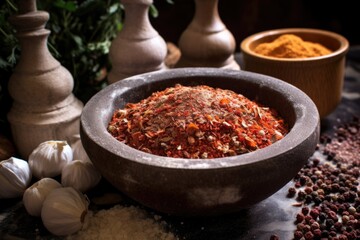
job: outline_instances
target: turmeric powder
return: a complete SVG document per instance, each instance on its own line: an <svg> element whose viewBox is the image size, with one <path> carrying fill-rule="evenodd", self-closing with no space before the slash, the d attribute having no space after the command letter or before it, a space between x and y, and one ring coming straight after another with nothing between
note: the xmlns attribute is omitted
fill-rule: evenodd
<svg viewBox="0 0 360 240"><path fill-rule="evenodd" d="M282 58L304 58L320 56L332 53L332 51L320 44L302 40L301 38L293 34L283 34L276 39L272 42L259 44L254 50L256 53L261 54L267 56Z"/></svg>

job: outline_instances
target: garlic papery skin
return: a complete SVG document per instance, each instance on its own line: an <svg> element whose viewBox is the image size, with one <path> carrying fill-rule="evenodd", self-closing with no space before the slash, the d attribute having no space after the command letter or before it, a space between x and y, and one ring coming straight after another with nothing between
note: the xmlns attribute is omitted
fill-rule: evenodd
<svg viewBox="0 0 360 240"><path fill-rule="evenodd" d="M73 160L73 153L71 148L69 144L65 141L59 141L54 140L50 141L46 141L38 145L38 147L33 150L29 157L29 166L32 171L33 175L39 179L46 177L50 177L51 178L60 175L62 170L64 166Z"/></svg>
<svg viewBox="0 0 360 240"><path fill-rule="evenodd" d="M84 148L83 147L81 140L82 139L78 139L73 145L72 143L73 157L74 159L86 161L92 162L91 161Z"/></svg>
<svg viewBox="0 0 360 240"><path fill-rule="evenodd" d="M10 159L4 160L0 162L0 198L12 198L21 197L26 189L29 185L31 181L32 175L31 170L27 161L18 158L12 157Z"/></svg>
<svg viewBox="0 0 360 240"><path fill-rule="evenodd" d="M41 218L44 225L48 231L55 235L60 236L64 236L69 235L75 233L80 230L85 226L88 221L88 207L89 203L87 198L80 192L71 187L65 187L61 188L57 188L50 192L43 203L43 206L41 212Z"/></svg>
<svg viewBox="0 0 360 240"><path fill-rule="evenodd" d="M41 211L43 203L48 194L55 189L58 188L62 187L62 186L59 182L54 179L50 178L42 178L26 189L23 195L23 203L25 208L30 215L38 217L41 216Z"/></svg>
<svg viewBox="0 0 360 240"><path fill-rule="evenodd" d="M65 187L72 187L78 190L83 193L96 186L99 182L101 178L101 175L92 163L93 162L87 161L78 160L74 160L68 164L63 168L61 176L61 184Z"/></svg>

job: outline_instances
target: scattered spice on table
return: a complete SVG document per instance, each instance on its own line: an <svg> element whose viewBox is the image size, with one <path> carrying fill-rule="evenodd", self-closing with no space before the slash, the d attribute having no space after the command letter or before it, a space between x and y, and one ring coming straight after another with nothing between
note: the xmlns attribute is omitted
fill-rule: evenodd
<svg viewBox="0 0 360 240"><path fill-rule="evenodd" d="M174 87L169 87L162 91L154 92L151 96L136 103L127 103L124 109L116 110L108 126L108 131L119 141L139 150L157 155L180 158L200 158L207 159L238 155L266 147L283 138L288 132L287 125L275 110L250 100L242 95L226 89L214 88L205 85L197 86L183 86L178 84Z"/></svg>
<svg viewBox="0 0 360 240"><path fill-rule="evenodd" d="M298 229L294 232L294 239L321 239L344 240L351 240L360 239L360 189L359 185L360 173L360 119L356 117L352 122L345 124L341 124L336 129L334 136L322 135L320 144L318 146L318 151L320 155L315 154L301 170L294 179L294 185L288 189L288 197L295 198L301 208L296 217L295 223Z"/></svg>
<svg viewBox="0 0 360 240"><path fill-rule="evenodd" d="M253 51L257 53L266 56L281 58L304 58L320 56L326 55L331 53L332 51L327 48L319 43L314 42L306 41L294 34L283 34L271 42L267 42L259 44Z"/></svg>
<svg viewBox="0 0 360 240"><path fill-rule="evenodd" d="M279 236L275 234L273 234L270 236L270 240L280 240Z"/></svg>

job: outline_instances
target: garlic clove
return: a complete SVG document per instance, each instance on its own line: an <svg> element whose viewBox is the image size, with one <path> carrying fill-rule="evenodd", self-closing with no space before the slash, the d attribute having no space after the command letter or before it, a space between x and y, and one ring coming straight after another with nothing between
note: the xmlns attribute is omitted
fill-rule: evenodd
<svg viewBox="0 0 360 240"><path fill-rule="evenodd" d="M46 141L38 145L38 147L33 150L29 157L29 165L32 171L33 175L39 179L46 177L54 177L60 175L62 170L65 165L73 160L73 153L71 148L69 144L65 141L59 141L53 140L51 141Z"/></svg>
<svg viewBox="0 0 360 240"><path fill-rule="evenodd" d="M63 168L61 176L61 182L63 186L68 187L72 187L78 190L83 193L96 186L99 182L101 178L101 174L97 170L92 163L93 162L78 160L74 160L68 164Z"/></svg>
<svg viewBox="0 0 360 240"><path fill-rule="evenodd" d="M75 233L80 230L85 226L88 221L88 207L89 203L87 199L83 194L71 187L65 187L61 188L57 188L50 192L43 203L41 214L42 221L47 230L53 234L59 236L64 236L69 235Z"/></svg>
<svg viewBox="0 0 360 240"><path fill-rule="evenodd" d="M40 216L43 203L48 194L54 189L62 187L62 186L59 182L54 179L50 178L43 178L36 182L28 188L26 189L23 195L23 203L25 208L30 215L35 216Z"/></svg>
<svg viewBox="0 0 360 240"><path fill-rule="evenodd" d="M81 140L82 139L78 139L72 146L73 154L73 159L81 160L86 161L92 162L91 161L84 148L83 147Z"/></svg>
<svg viewBox="0 0 360 240"><path fill-rule="evenodd" d="M0 198L13 198L22 196L22 195L30 183L32 176L30 168L28 163L24 160L13 157L9 158L0 162Z"/></svg>

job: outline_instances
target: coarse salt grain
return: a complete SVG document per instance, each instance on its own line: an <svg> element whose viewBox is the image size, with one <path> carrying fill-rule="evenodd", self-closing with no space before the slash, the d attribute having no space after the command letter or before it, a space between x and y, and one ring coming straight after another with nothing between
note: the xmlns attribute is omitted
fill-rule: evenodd
<svg viewBox="0 0 360 240"><path fill-rule="evenodd" d="M144 210L133 206L127 207L118 205L106 210L101 210L95 213L89 211L90 217L87 226L76 234L67 237L67 240L84 240L82 239L91 240L107 239L116 240L173 240L178 239L174 234L166 230L166 222L160 220L159 216L149 217L149 214Z"/></svg>

